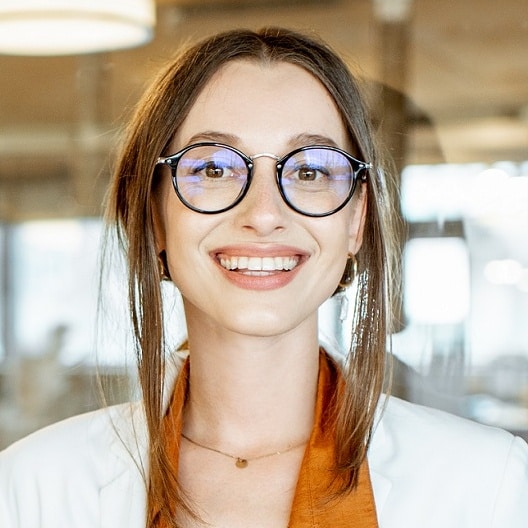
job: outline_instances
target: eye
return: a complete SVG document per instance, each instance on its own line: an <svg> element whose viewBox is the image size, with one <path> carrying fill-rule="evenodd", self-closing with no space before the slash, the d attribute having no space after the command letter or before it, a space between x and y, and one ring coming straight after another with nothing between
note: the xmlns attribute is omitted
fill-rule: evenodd
<svg viewBox="0 0 528 528"><path fill-rule="evenodd" d="M219 165L213 162L208 162L210 163L205 164L203 168L204 173L207 178L217 179L223 177L226 172L227 168Z"/></svg>
<svg viewBox="0 0 528 528"><path fill-rule="evenodd" d="M215 180L225 179L237 176L240 171L236 171L234 167L214 160L204 161L193 166L192 174L199 177L204 180L208 179Z"/></svg>
<svg viewBox="0 0 528 528"><path fill-rule="evenodd" d="M296 168L297 178L301 181L314 181L328 175L328 170L324 169L324 168L312 166L304 165Z"/></svg>

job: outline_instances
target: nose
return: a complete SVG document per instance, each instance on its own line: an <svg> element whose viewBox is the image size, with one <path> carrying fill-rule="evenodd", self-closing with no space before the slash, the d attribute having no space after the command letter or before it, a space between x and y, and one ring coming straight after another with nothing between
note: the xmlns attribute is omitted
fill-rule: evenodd
<svg viewBox="0 0 528 528"><path fill-rule="evenodd" d="M235 209L237 214L237 222L244 229L253 231L259 236L266 236L284 228L286 224L288 211L279 191L276 181L276 160L268 158L263 158L254 161L252 180L247 194Z"/></svg>

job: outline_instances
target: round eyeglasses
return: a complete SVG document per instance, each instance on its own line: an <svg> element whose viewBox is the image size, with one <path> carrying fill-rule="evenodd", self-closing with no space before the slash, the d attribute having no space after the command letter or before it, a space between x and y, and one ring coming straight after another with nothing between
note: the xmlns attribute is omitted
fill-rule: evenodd
<svg viewBox="0 0 528 528"><path fill-rule="evenodd" d="M207 142L192 144L170 156L158 158L156 165L165 165L171 168L173 185L176 193L184 205L197 212L207 214L214 214L226 211L237 205L247 193L253 176L254 160L260 157L272 157L276 162L276 181L282 198L289 207L299 213L307 216L318 217L328 216L342 209L353 195L358 180L366 183L367 171L373 164L360 161L341 149L329 146L307 146L296 149L280 158L272 154L265 153L249 156L233 147L224 144Z"/></svg>

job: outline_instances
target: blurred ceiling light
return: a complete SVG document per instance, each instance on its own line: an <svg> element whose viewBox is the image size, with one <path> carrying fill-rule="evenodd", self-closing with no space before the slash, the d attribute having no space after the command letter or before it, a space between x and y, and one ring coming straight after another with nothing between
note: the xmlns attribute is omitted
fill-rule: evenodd
<svg viewBox="0 0 528 528"><path fill-rule="evenodd" d="M373 4L375 16L381 21L391 23L399 23L404 22L409 18L412 5L412 0L373 0Z"/></svg>
<svg viewBox="0 0 528 528"><path fill-rule="evenodd" d="M152 39L155 21L155 9L154 0L1 0L0 5L0 54L38 56L85 54L129 48L144 44Z"/></svg>

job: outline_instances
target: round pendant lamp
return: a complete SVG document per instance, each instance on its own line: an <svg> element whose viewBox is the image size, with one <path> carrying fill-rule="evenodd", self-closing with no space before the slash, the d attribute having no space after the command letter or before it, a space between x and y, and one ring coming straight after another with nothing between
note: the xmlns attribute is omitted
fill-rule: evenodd
<svg viewBox="0 0 528 528"><path fill-rule="evenodd" d="M110 51L135 47L146 43L152 39L155 25L155 9L154 0L0 0L0 54L38 56L84 54Z"/></svg>

